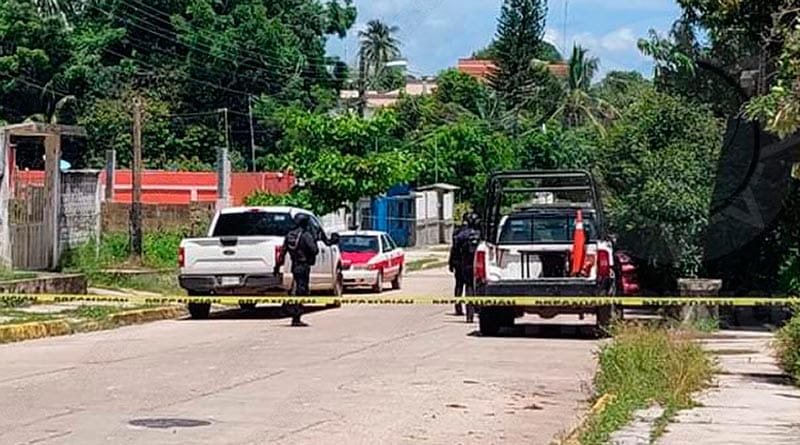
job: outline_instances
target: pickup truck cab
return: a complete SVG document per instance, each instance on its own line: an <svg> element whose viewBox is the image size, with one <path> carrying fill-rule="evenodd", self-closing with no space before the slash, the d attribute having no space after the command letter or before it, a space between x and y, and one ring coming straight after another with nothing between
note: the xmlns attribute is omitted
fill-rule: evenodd
<svg viewBox="0 0 800 445"><path fill-rule="evenodd" d="M334 296L342 296L343 283L340 252L337 245L338 235L326 233L317 217L309 211L292 207L234 207L219 210L213 219L206 238L191 238L182 240L179 249L179 284L192 296L225 295L260 296L284 295L292 288L291 260L288 255L281 273L275 274L274 269L286 235L293 227L293 217L301 213L310 216L310 229L318 244L319 254L311 270L310 287L312 291L321 291ZM210 308L209 304L190 304L189 309L193 318L207 318Z"/></svg>
<svg viewBox="0 0 800 445"><path fill-rule="evenodd" d="M611 296L616 293L615 260L613 245L606 232L602 208L592 176L585 171L543 171L539 172L509 172L493 174L489 181L485 221L485 240L478 248L475 258L475 289L477 295L491 301L491 296L543 296ZM515 307L487 305L479 308L480 331L484 335L495 335L500 328L513 326L515 318L530 312L549 319L561 314L596 315L599 326L610 323L614 308L606 306L545 306ZM585 241L580 245L584 252L582 264L577 268L572 266L576 227L579 214L582 221Z"/></svg>

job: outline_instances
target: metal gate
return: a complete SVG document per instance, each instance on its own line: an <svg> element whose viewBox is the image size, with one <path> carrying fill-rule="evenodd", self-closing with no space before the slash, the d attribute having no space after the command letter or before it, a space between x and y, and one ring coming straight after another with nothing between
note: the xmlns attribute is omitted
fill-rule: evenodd
<svg viewBox="0 0 800 445"><path fill-rule="evenodd" d="M50 268L50 256L52 252L52 237L49 233L45 219L46 212L47 194L43 184L35 184L14 175L14 185L12 197L9 203L9 220L12 262L14 268L24 270L41 270Z"/></svg>

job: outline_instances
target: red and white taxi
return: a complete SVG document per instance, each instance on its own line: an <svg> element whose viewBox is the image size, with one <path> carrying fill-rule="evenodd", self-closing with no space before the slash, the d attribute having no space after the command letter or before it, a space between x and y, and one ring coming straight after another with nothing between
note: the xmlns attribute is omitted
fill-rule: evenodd
<svg viewBox="0 0 800 445"><path fill-rule="evenodd" d="M404 252L387 233L378 231L349 231L340 233L340 240L339 247L341 254L344 283L345 287L370 287L376 292L382 292L386 282L390 282L393 289L401 289L402 275L404 268Z"/></svg>

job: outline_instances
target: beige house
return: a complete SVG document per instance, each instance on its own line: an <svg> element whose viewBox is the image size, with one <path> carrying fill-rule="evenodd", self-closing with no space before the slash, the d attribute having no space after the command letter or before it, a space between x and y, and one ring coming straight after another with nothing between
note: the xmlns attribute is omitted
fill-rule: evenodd
<svg viewBox="0 0 800 445"><path fill-rule="evenodd" d="M366 102L367 100L366 113L368 117L377 110L395 104L403 95L416 96L420 96L430 94L435 90L437 86L435 78L425 78L408 80L404 88L386 92L381 92L373 90L366 91ZM340 93L340 99L348 102L355 103L359 96L358 90L342 90Z"/></svg>

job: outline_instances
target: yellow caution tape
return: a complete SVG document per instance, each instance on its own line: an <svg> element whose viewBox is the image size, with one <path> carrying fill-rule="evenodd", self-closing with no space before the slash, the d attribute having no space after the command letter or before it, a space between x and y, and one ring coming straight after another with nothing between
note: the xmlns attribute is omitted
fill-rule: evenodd
<svg viewBox="0 0 800 445"><path fill-rule="evenodd" d="M548 306L552 307L567 306L577 307L610 305L626 307L674 306L696 305L715 306L776 306L781 307L796 306L800 307L800 297L755 298L745 297L563 297L534 296L512 297L468 297L464 298L442 297L309 297L304 298L273 296L216 296L202 297L175 295L163 296L151 296L131 295L121 296L46 294L0 294L0 305L12 306L27 302L42 303L60 303L83 302L88 304L95 303L110 303L150 305L205 303L220 305L260 304L269 305L300 304L310 306L339 305L452 305L458 303L471 304L479 306Z"/></svg>

